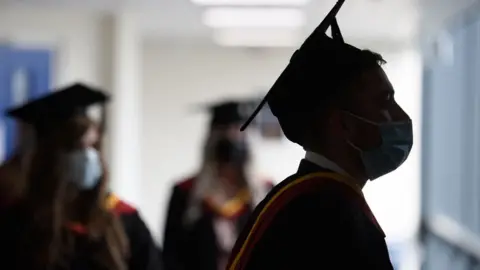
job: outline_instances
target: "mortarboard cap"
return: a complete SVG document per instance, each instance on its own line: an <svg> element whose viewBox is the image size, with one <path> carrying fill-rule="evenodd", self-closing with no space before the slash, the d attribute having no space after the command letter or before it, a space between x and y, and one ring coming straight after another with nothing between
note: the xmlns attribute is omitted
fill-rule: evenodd
<svg viewBox="0 0 480 270"><path fill-rule="evenodd" d="M9 116L34 126L38 133L44 133L59 124L77 115L84 115L89 107L96 104L105 104L110 98L103 92L94 88L81 83L76 83L58 90L39 98L28 102L18 107L10 109L5 113Z"/></svg>
<svg viewBox="0 0 480 270"><path fill-rule="evenodd" d="M302 121L308 111L317 108L336 94L339 85L358 68L361 50L344 42L337 22L335 17L345 0L339 0L316 29L293 54L288 65L252 114L242 127L241 131L245 129L260 111L267 101L272 112L278 119L287 138L292 141L299 143L299 139L294 133L303 128ZM327 37L326 30L331 27L331 37Z"/></svg>
<svg viewBox="0 0 480 270"><path fill-rule="evenodd" d="M214 103L209 105L208 108L211 114L210 125L212 127L226 126L236 124L240 124L244 122L248 118L248 114L251 109L254 105L254 102L227 100L222 101Z"/></svg>

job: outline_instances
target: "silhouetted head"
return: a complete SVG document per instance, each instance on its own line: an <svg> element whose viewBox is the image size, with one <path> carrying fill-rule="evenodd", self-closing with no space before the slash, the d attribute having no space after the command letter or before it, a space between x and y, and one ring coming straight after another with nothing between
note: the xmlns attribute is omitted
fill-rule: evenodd
<svg viewBox="0 0 480 270"><path fill-rule="evenodd" d="M340 0L337 4L317 28L293 55L288 65L274 84L265 98L272 112L277 118L286 137L308 150L323 154L338 163L358 178L375 178L403 162L411 149L411 127L410 118L394 100L394 89L381 66L386 62L380 54L367 50L362 50L344 42L335 17L344 1ZM397 132L402 132L402 150L395 154L395 165L389 164L373 173L374 169L370 160L372 155L381 156L379 147L390 147L387 157L394 152L395 145L385 145L385 140L393 140L391 134L398 140ZM398 131L392 123L406 123ZM332 38L325 35L328 27L332 29ZM257 109L249 120L254 117ZM368 154L369 162L365 161Z"/></svg>

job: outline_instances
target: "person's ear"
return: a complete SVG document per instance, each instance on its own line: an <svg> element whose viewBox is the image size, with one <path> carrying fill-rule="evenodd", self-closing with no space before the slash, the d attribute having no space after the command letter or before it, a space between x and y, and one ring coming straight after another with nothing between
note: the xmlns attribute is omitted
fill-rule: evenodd
<svg viewBox="0 0 480 270"><path fill-rule="evenodd" d="M356 130L356 126L353 118L348 115L345 111L336 109L332 113L332 120L331 126L334 126L338 131L337 135L338 134L340 134L345 137L350 137L355 136Z"/></svg>
<svg viewBox="0 0 480 270"><path fill-rule="evenodd" d="M344 131L344 126L342 120L341 115L338 110L332 108L328 108L330 109L324 111L323 116L324 123L325 123L330 132L332 132L335 134L343 133Z"/></svg>

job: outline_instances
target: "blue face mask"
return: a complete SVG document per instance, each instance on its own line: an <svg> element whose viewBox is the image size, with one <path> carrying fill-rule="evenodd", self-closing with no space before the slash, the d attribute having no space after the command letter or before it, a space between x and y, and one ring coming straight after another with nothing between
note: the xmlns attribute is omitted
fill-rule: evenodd
<svg viewBox="0 0 480 270"><path fill-rule="evenodd" d="M411 120L400 122L393 122L377 123L347 112L350 115L360 120L373 125L378 126L382 141L381 145L373 149L363 150L350 142L348 143L360 152L362 161L367 175L370 180L373 180L391 172L395 170L402 165L409 155L413 144L413 133Z"/></svg>
<svg viewBox="0 0 480 270"><path fill-rule="evenodd" d="M97 185L102 177L103 171L98 151L93 148L86 148L68 154L67 159L69 171L69 179L81 189L86 190L91 189Z"/></svg>

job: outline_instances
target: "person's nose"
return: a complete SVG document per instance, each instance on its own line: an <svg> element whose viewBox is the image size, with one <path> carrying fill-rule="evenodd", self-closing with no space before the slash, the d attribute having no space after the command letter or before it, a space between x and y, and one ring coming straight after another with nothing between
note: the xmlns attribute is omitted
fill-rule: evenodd
<svg viewBox="0 0 480 270"><path fill-rule="evenodd" d="M411 120L408 114L395 102L392 107L388 110L390 115L390 121L395 122L399 122Z"/></svg>
<svg viewBox="0 0 480 270"><path fill-rule="evenodd" d="M88 147L92 146L97 143L99 139L99 135L97 131L94 127L90 127L85 134L82 139L82 146L84 147Z"/></svg>

